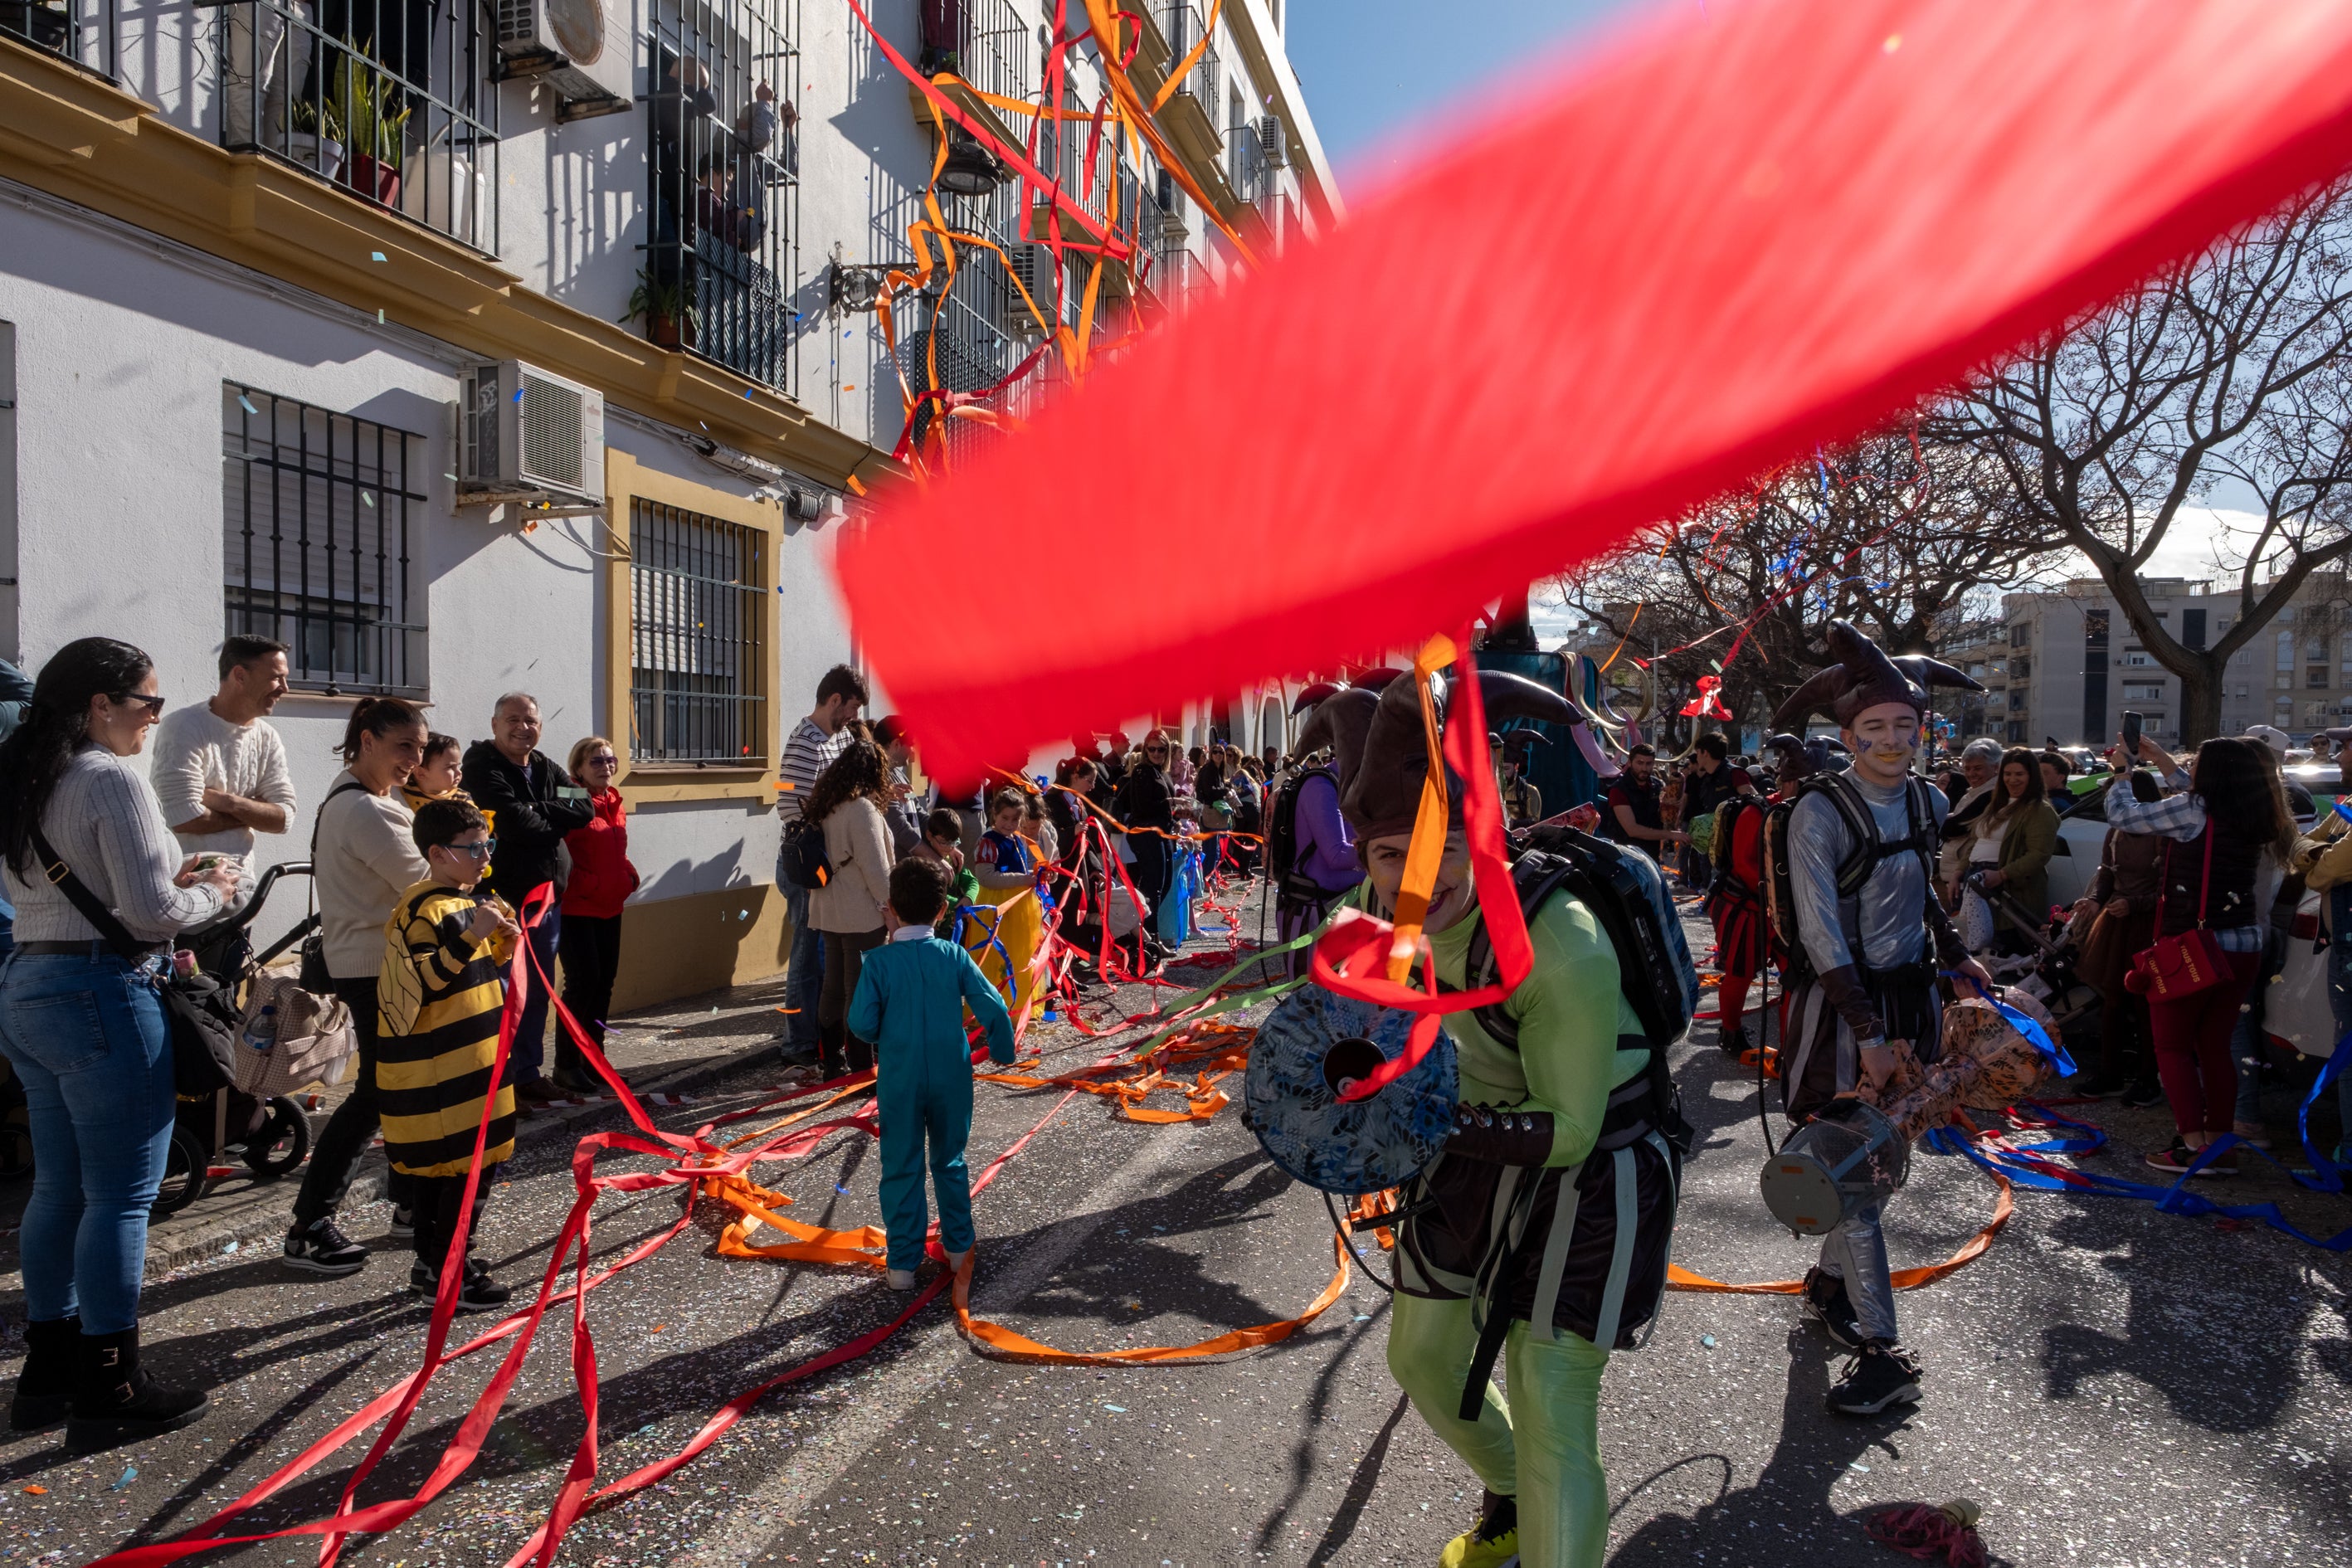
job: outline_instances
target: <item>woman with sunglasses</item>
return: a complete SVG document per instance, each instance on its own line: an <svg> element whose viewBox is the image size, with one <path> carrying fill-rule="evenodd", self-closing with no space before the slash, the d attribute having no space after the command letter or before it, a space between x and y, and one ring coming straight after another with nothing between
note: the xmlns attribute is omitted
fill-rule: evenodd
<svg viewBox="0 0 2352 1568"><path fill-rule="evenodd" d="M91 637L66 645L42 668L23 724L0 745L0 851L18 943L0 969L0 1044L27 1092L37 1168L20 1233L28 1348L9 1415L18 1433L69 1423L68 1447L86 1453L179 1428L202 1415L205 1394L158 1384L141 1369L138 1320L149 1210L156 1195L174 1118L173 1061L159 987L170 963L173 934L215 919L237 883L233 861L181 855L144 770L132 763L165 705L149 657L126 643ZM82 915L62 884L68 871L140 950L127 953Z"/></svg>
<svg viewBox="0 0 2352 1568"><path fill-rule="evenodd" d="M1181 811L1198 810L1194 804L1182 796L1171 781L1170 772L1173 746L1167 730L1154 727L1145 737L1139 762L1129 768L1111 813L1128 830L1126 843L1134 858L1130 876L1137 890L1156 913L1172 883L1180 847L1176 819ZM1168 950L1147 929L1142 939L1148 946L1164 953Z"/></svg>

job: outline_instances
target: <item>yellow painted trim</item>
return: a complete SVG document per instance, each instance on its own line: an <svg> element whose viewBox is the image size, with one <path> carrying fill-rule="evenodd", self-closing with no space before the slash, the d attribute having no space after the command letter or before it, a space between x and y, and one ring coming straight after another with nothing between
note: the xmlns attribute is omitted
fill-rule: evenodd
<svg viewBox="0 0 2352 1568"><path fill-rule="evenodd" d="M625 906L620 962L612 1006L617 1015L709 991L774 978L787 968L793 934L782 898L772 885L762 884Z"/></svg>
<svg viewBox="0 0 2352 1568"><path fill-rule="evenodd" d="M0 38L0 175L425 332L488 359L517 357L601 390L612 403L684 428L707 428L715 437L840 487L855 477L867 485L897 469L884 452L814 419L793 399L694 356L654 346L627 329L553 300L489 258L263 153L234 153L161 119L158 109L30 47Z"/></svg>
<svg viewBox="0 0 2352 1568"><path fill-rule="evenodd" d="M599 717L624 760L616 782L627 805L736 799L772 801L780 763L784 716L777 679L776 655L781 629L781 555L786 538L781 501L755 500L642 466L628 452L606 448L607 517L612 521L607 552L597 562L599 605L604 633L605 695ZM632 763L630 593L626 568L632 502L639 498L758 531L765 536L761 637L756 663L765 686L764 752L753 765L698 767Z"/></svg>

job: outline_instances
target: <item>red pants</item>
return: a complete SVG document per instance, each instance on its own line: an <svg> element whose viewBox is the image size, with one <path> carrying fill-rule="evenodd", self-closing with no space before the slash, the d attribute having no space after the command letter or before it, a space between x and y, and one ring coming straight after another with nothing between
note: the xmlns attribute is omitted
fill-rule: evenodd
<svg viewBox="0 0 2352 1568"><path fill-rule="evenodd" d="M2225 1133L2231 1130L2236 1093L2236 1067L2230 1043L2261 961L2260 952L2224 952L2228 978L2199 993L2172 1001L2149 999L2148 1009L2158 1072L2179 1132Z"/></svg>

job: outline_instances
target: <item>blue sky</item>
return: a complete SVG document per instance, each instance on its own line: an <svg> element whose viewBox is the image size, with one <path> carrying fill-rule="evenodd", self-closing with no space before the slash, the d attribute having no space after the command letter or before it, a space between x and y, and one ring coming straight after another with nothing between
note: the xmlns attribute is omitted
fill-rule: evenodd
<svg viewBox="0 0 2352 1568"><path fill-rule="evenodd" d="M1479 82L1526 63L1530 57L1622 14L1633 16L1671 4L1701 5L1704 0L1457 0L1436 5L1425 0L1284 0L1286 53L1302 80L1309 108L1345 194L1351 170L1373 172L1382 139L1472 93Z"/></svg>

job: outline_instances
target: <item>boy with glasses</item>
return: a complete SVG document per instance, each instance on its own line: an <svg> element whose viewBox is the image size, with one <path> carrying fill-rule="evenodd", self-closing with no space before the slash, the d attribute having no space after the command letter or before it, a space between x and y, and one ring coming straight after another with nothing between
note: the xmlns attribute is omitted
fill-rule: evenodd
<svg viewBox="0 0 2352 1568"><path fill-rule="evenodd" d="M429 866L429 878L406 890L386 924L384 958L379 979L379 1034L375 1084L386 1154L394 1170L412 1177L415 1261L410 1276L411 1289L435 1296L458 1221L486 1097L494 1088L507 966L520 930L510 909L495 895L478 899L473 892L497 847L482 812L467 801L429 801L415 813L412 837ZM480 1157L483 1171L473 1203L476 1226L491 1184L489 1169L513 1154L514 1090L499 1083ZM488 1310L503 1305L512 1294L469 1255L457 1300L459 1310Z"/></svg>

